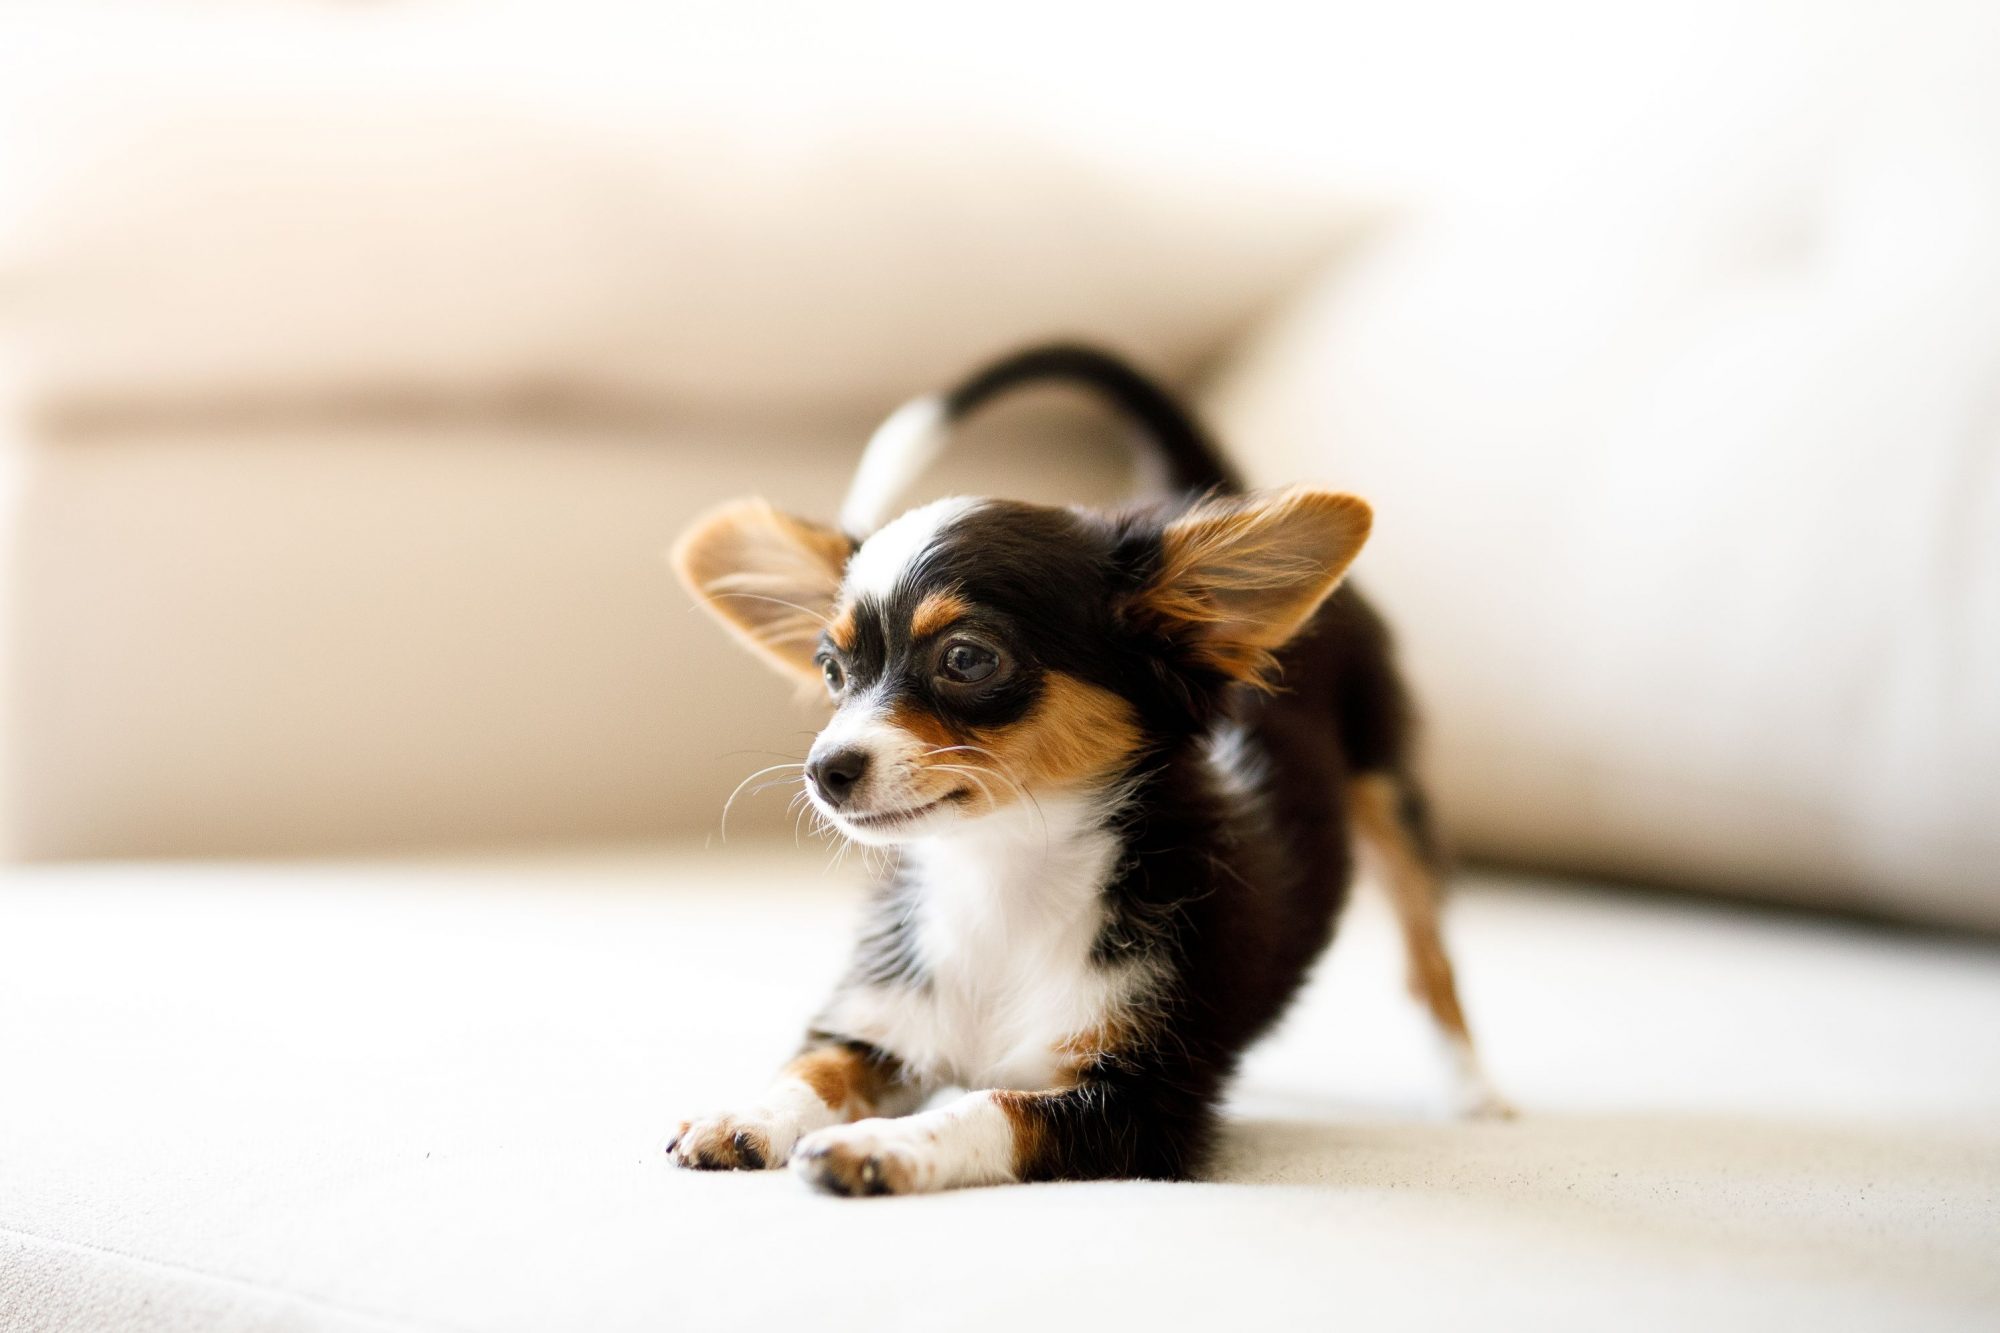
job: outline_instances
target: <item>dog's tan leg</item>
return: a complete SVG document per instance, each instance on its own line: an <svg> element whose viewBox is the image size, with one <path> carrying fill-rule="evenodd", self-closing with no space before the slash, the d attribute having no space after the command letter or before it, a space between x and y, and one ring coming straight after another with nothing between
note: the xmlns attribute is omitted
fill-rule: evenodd
<svg viewBox="0 0 2000 1333"><path fill-rule="evenodd" d="M1378 864L1400 926L1406 950L1407 976L1410 992L1430 1013L1451 1064L1460 1112L1482 1118L1505 1118L1514 1114L1512 1106L1495 1089L1484 1072L1458 996L1453 969L1443 943L1438 914L1441 882L1419 799L1405 781L1389 774L1366 774L1349 783L1348 804L1350 823Z"/></svg>
<svg viewBox="0 0 2000 1333"><path fill-rule="evenodd" d="M895 1059L862 1044L817 1036L787 1065L758 1102L746 1110L682 1122L664 1149L672 1162L697 1169L766 1169L784 1166L799 1139L822 1128L874 1116L905 1114L921 1097Z"/></svg>

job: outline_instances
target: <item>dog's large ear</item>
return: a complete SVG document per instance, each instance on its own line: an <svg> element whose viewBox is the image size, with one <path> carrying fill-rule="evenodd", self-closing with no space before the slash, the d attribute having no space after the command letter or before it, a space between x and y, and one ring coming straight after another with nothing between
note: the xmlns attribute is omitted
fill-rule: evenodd
<svg viewBox="0 0 2000 1333"><path fill-rule="evenodd" d="M816 682L821 674L814 661L816 642L827 624L854 542L838 531L779 512L763 500L751 498L728 503L699 518L676 542L670 558L681 581L720 622L756 653L788 675Z"/></svg>
<svg viewBox="0 0 2000 1333"><path fill-rule="evenodd" d="M1274 653L1292 638L1336 587L1368 536L1373 516L1366 502L1349 494L1297 489L1280 492L1204 499L1164 526L1158 569L1128 606L1129 616L1184 647L1195 660L1236 680L1269 687L1276 664Z"/></svg>

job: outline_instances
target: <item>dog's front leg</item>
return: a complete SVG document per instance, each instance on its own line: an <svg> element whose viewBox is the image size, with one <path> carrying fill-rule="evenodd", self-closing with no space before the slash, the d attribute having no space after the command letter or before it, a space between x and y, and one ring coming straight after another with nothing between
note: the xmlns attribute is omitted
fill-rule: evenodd
<svg viewBox="0 0 2000 1333"><path fill-rule="evenodd" d="M871 1116L894 1114L915 1104L918 1093L898 1060L873 1046L814 1033L798 1056L788 1063L755 1105L745 1110L682 1122L665 1147L666 1154L678 1165L700 1169L764 1169L784 1166L801 1138L818 1130Z"/></svg>
<svg viewBox="0 0 2000 1333"><path fill-rule="evenodd" d="M1212 1131L1213 1117L1207 1101L1164 1090L1161 1098L1140 1097L1132 1088L1087 1081L1072 1088L1042 1092L993 1090L970 1093L934 1110L898 1119L872 1119L821 1129L797 1144L792 1167L815 1188L841 1195L899 1194L1031 1180L1185 1176L1197 1167Z"/></svg>

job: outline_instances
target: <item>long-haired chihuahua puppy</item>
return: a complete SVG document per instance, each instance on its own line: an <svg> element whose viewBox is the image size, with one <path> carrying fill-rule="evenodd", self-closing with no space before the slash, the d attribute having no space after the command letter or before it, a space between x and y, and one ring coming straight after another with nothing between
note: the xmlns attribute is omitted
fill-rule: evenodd
<svg viewBox="0 0 2000 1333"><path fill-rule="evenodd" d="M870 442L838 528L783 514L758 499L730 503L698 520L673 552L679 577L724 626L770 664L827 692L836 708L804 765L811 804L853 843L901 849L894 874L874 895L847 975L810 1025L802 1049L759 1100L733 1112L682 1123L666 1151L684 1167L795 1170L817 1188L855 1196L1047 1179L1184 1178L1200 1172L1216 1139L1218 1101L1247 1046L1275 1022L1330 939L1351 875L1350 830L1376 852L1407 944L1410 982L1453 1051L1466 1110L1506 1112L1480 1072L1436 921L1440 855L1411 766L1411 709L1381 620L1342 578L1370 532L1370 507L1352 495L1302 489L1244 494L1201 428L1162 389L1120 360L1083 347L1053 346L1021 353L895 413ZM878 522L956 422L1008 389L1050 380L1084 384L1132 416L1177 498L1108 511L954 497ZM941 1088L969 1090L920 1111Z"/></svg>

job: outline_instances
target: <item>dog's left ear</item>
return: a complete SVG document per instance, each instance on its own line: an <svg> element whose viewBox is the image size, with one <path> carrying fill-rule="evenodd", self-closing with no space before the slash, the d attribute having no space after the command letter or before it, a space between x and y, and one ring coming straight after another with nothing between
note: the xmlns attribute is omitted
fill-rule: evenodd
<svg viewBox="0 0 2000 1333"><path fill-rule="evenodd" d="M1158 569L1127 607L1129 617L1185 647L1194 660L1237 680L1268 687L1275 668L1275 653L1298 632L1336 587L1368 537L1373 516L1367 503L1349 494L1295 489L1273 493L1218 497L1200 502L1164 526Z"/></svg>
<svg viewBox="0 0 2000 1333"><path fill-rule="evenodd" d="M855 547L851 539L836 530L782 513L761 499L729 502L698 519L674 546L670 558L681 581L724 626L760 656L789 675L817 683L820 673L814 662L816 645L835 603L844 568Z"/></svg>

